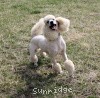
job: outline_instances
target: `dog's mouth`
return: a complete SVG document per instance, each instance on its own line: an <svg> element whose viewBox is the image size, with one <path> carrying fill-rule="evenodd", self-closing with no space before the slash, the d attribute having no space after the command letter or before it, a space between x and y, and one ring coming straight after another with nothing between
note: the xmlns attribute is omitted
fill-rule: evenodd
<svg viewBox="0 0 100 98"><path fill-rule="evenodd" d="M48 23L50 29L53 30L57 30L57 24L56 20L52 19L46 22Z"/></svg>
<svg viewBox="0 0 100 98"><path fill-rule="evenodd" d="M57 25L55 24L51 25L48 27L53 30L57 30Z"/></svg>

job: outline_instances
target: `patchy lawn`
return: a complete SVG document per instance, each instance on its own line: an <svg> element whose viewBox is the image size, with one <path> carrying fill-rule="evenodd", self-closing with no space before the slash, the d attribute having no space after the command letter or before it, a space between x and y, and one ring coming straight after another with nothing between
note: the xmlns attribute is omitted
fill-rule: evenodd
<svg viewBox="0 0 100 98"><path fill-rule="evenodd" d="M100 98L100 1L98 0L0 0L0 98ZM62 16L70 19L71 21L70 31L67 33L63 34L67 47L67 51L68 56L75 64L76 70L75 77L71 82L67 81L68 77L67 73L64 69L65 73L64 75L57 75L52 72L51 66L50 59L46 59L42 57L38 54L39 58L39 64L38 68L35 68L34 65L30 64L29 59L28 45L30 41L31 37L30 35L30 31L34 23L35 23L41 18L48 14L52 14L56 16ZM58 60L59 62L64 63ZM49 91L51 90L52 92Z"/></svg>

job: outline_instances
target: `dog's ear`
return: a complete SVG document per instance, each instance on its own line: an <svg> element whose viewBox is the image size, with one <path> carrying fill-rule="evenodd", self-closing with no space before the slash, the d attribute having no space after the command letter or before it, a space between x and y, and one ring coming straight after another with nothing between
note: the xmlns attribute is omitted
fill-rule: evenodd
<svg viewBox="0 0 100 98"><path fill-rule="evenodd" d="M70 22L70 20L62 17L57 17L56 20L58 23L58 30L61 32L65 32L69 30Z"/></svg>
<svg viewBox="0 0 100 98"><path fill-rule="evenodd" d="M44 23L44 18L42 18L32 27L31 32L31 36L33 37L39 34L42 34L43 32L43 28L45 24Z"/></svg>

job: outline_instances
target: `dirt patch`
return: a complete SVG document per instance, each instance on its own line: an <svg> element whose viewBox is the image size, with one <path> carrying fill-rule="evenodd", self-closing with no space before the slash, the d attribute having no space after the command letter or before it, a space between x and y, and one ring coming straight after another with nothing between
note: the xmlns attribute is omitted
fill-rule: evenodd
<svg viewBox="0 0 100 98"><path fill-rule="evenodd" d="M83 43L82 41L81 46L85 48L90 49L90 45L88 43L84 42Z"/></svg>
<svg viewBox="0 0 100 98"><path fill-rule="evenodd" d="M96 80L98 76L98 71L90 71L90 72L84 75L84 79L91 82Z"/></svg>
<svg viewBox="0 0 100 98"><path fill-rule="evenodd" d="M87 35L86 33L78 33L74 32L76 33L68 33L66 36L67 42L69 42L77 40L83 38L84 36L88 36Z"/></svg>

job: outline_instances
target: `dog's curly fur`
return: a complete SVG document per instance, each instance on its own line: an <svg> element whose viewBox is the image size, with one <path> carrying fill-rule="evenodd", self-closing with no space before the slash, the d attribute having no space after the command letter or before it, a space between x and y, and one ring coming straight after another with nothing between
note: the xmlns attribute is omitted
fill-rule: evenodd
<svg viewBox="0 0 100 98"><path fill-rule="evenodd" d="M45 16L46 17L40 19L33 27L31 31L31 35L32 37L31 41L29 45L30 57L31 62L35 63L36 65L38 61L38 58L35 53L36 50L40 48L42 52L46 52L50 57L52 62L52 67L54 71L58 73L62 73L63 72L60 64L56 62L56 59L55 58L57 54L61 54L64 60L64 65L65 67L68 71L70 76L73 76L75 70L73 62L67 58L66 49L66 44L62 36L61 37L62 32L65 32L69 30L70 22L70 20L62 17L56 17L52 15L49 15Z"/></svg>

